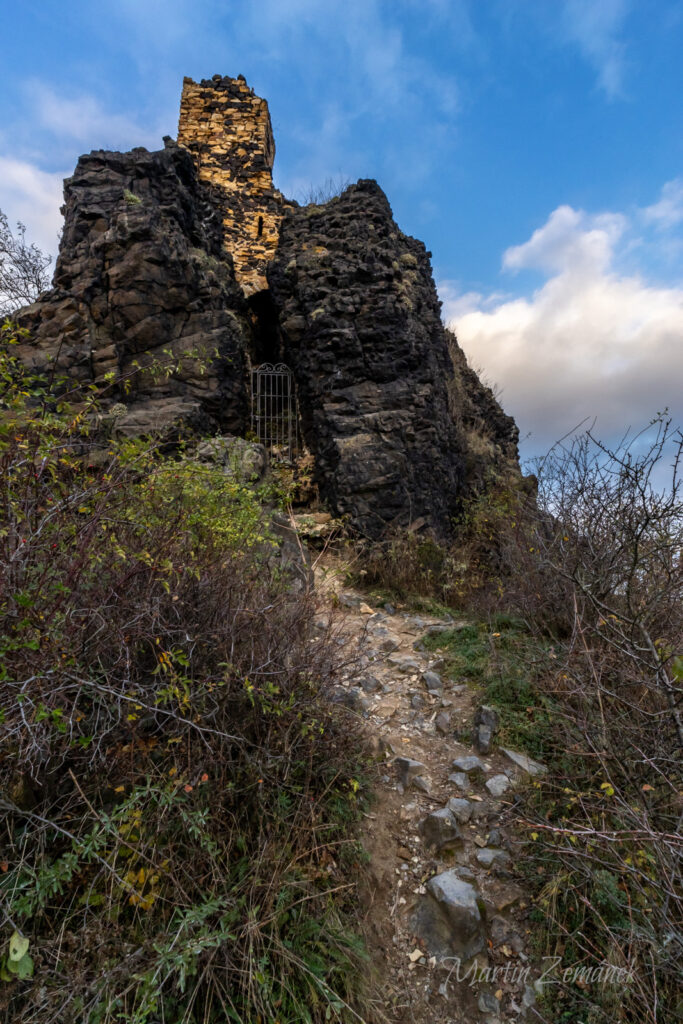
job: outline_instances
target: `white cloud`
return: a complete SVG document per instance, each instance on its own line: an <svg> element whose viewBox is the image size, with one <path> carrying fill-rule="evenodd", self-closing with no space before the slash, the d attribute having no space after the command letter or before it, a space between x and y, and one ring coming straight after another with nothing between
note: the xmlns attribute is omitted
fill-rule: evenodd
<svg viewBox="0 0 683 1024"><path fill-rule="evenodd" d="M573 210L570 206L564 205L556 209L543 227L535 231L527 243L511 247L504 253L503 266L508 270L534 269L572 272L576 274L603 272L609 264L614 247L626 228L627 222L623 215L609 213L588 218L582 212Z"/></svg>
<svg viewBox="0 0 683 1024"><path fill-rule="evenodd" d="M35 124L63 141L68 140L86 146L88 150L100 148L129 150L135 146L144 146L154 149L162 147L162 134L156 126L144 125L126 115L107 111L96 97L81 93L70 97L58 93L50 86L40 81L33 80L27 84L26 89Z"/></svg>
<svg viewBox="0 0 683 1024"><path fill-rule="evenodd" d="M665 184L662 189L660 198L657 203L645 208L642 212L646 221L654 224L663 229L672 228L683 221L683 178L677 178Z"/></svg>
<svg viewBox="0 0 683 1024"><path fill-rule="evenodd" d="M516 298L458 294L451 283L440 287L446 318L451 322L472 365L483 367L487 376L502 386L505 410L515 416L522 434L532 433L531 450L539 452L586 417L598 417L598 427L606 435L620 434L627 426L640 426L666 406L682 421L680 382L683 371L683 287L649 283L641 273L624 273L617 270L622 252L633 247L633 221L619 212L590 215L563 205L524 244L507 249L502 259L505 270L535 269L543 272L547 281L529 296Z"/></svg>
<svg viewBox="0 0 683 1024"><path fill-rule="evenodd" d="M56 254L58 234L62 225L62 218L59 211L62 200L63 180L67 173L48 173L28 162L0 156L0 208L7 216L11 226L20 221L27 226L27 241L37 244L45 253Z"/></svg>
<svg viewBox="0 0 683 1024"><path fill-rule="evenodd" d="M60 209L63 199L63 179L72 173L80 151L100 148L128 150L141 145L155 149L161 147L164 130L160 122L156 127L147 125L126 115L109 111L94 97L85 93L63 95L44 82L34 79L26 83L24 91L30 113L21 117L21 123L30 123L32 139L41 138L40 155L35 145L21 146L22 124L18 124L16 132L6 132L0 140L6 156L0 151L0 208L13 226L19 220L27 226L26 240L36 244L45 252L56 255L62 220ZM41 168L42 155L51 151L55 164L64 166L62 171L47 171ZM10 157L10 140L15 144ZM47 136L51 141L47 144L43 141Z"/></svg>
<svg viewBox="0 0 683 1024"><path fill-rule="evenodd" d="M598 83L610 99L622 96L625 65L625 49L618 36L628 8L628 0L564 0L562 31L570 41L578 46L583 55L593 66L598 74Z"/></svg>

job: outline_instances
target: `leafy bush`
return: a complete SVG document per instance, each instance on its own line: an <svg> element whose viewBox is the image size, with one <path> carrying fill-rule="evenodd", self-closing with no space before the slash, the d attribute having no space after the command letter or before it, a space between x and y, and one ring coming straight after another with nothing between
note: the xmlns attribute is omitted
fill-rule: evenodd
<svg viewBox="0 0 683 1024"><path fill-rule="evenodd" d="M111 440L96 434L97 390L61 395L26 373L11 355L16 336L6 324L0 358L0 644L2 656L0 791L4 837L0 884L4 915L0 1005L9 1019L31 1022L164 1022L350 1019L358 994L362 947L351 926L359 853L350 827L358 814L363 756L349 728L340 728L322 695L349 657L332 628L314 628L316 605L311 593L294 590L277 559L267 517L256 491L180 453L163 456L151 441ZM16 931L29 958L18 972L10 944Z"/></svg>

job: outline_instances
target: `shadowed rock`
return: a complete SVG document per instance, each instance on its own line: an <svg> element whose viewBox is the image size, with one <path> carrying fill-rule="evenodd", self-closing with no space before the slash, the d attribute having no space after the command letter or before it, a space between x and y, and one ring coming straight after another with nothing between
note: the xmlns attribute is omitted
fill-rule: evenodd
<svg viewBox="0 0 683 1024"><path fill-rule="evenodd" d="M427 884L427 892L420 902L415 913L413 923L414 930L424 940L431 954L444 957L458 957L467 961L486 947L486 933L475 889L470 883L460 878L455 868L432 877Z"/></svg>

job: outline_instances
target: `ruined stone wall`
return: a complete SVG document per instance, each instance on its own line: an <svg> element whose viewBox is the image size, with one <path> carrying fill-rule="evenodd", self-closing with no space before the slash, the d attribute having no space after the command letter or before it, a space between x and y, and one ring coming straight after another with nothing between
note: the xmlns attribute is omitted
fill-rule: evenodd
<svg viewBox="0 0 683 1024"><path fill-rule="evenodd" d="M232 254L237 278L247 296L267 288L265 269L273 256L278 242L280 225L285 207L291 205L273 186L272 175L275 147L267 101L254 95L242 76L235 79L218 76L197 83L186 77L183 85L177 143L192 152L201 180L213 185L223 219L226 249Z"/></svg>

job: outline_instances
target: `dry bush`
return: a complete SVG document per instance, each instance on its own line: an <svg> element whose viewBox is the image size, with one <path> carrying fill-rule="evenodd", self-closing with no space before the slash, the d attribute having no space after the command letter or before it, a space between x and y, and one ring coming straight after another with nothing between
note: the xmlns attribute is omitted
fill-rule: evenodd
<svg viewBox="0 0 683 1024"><path fill-rule="evenodd" d="M318 185L310 184L307 188L300 191L300 201L302 206L313 205L324 205L332 199L341 195L351 184L351 180L340 173L336 177L328 176L322 184Z"/></svg>
<svg viewBox="0 0 683 1024"><path fill-rule="evenodd" d="M8 316L19 308L35 301L38 296L50 286L50 278L48 268L52 261L51 257L43 253L33 244L27 244L25 237L25 228L23 224L18 223L16 233L12 232L5 214L0 210L0 318Z"/></svg>
<svg viewBox="0 0 683 1024"><path fill-rule="evenodd" d="M542 886L538 902L546 953L560 955L563 966L595 972L555 988L553 1010L591 1023L620 1021L669 1022L679 1011L678 971L683 952L681 750L681 702L683 675L683 508L678 473L683 440L667 419L660 417L644 432L611 449L589 432L552 451L539 468L539 505L526 521L525 542L531 537L536 571L527 575L529 551L506 546L507 575L513 582L514 596L540 631L548 631L549 621L534 592L541 579L555 638L555 668L542 684L557 709L551 732L555 749L548 776L538 783L526 811L531 840L524 852ZM611 965L614 974L608 984L594 973Z"/></svg>
<svg viewBox="0 0 683 1024"><path fill-rule="evenodd" d="M353 1019L363 950L351 927L359 854L351 826L358 814L362 752L351 728L331 715L324 691L351 665L334 627L315 626L316 602L308 591L295 589L277 557L258 494L221 473L180 458L162 458L150 442L100 441L88 434L87 402L76 409L53 401L39 381L25 376L5 351L0 369L0 642L3 681L0 699L0 807L2 811L0 1019L39 1024L224 1021ZM29 946L12 956L11 933Z"/></svg>

